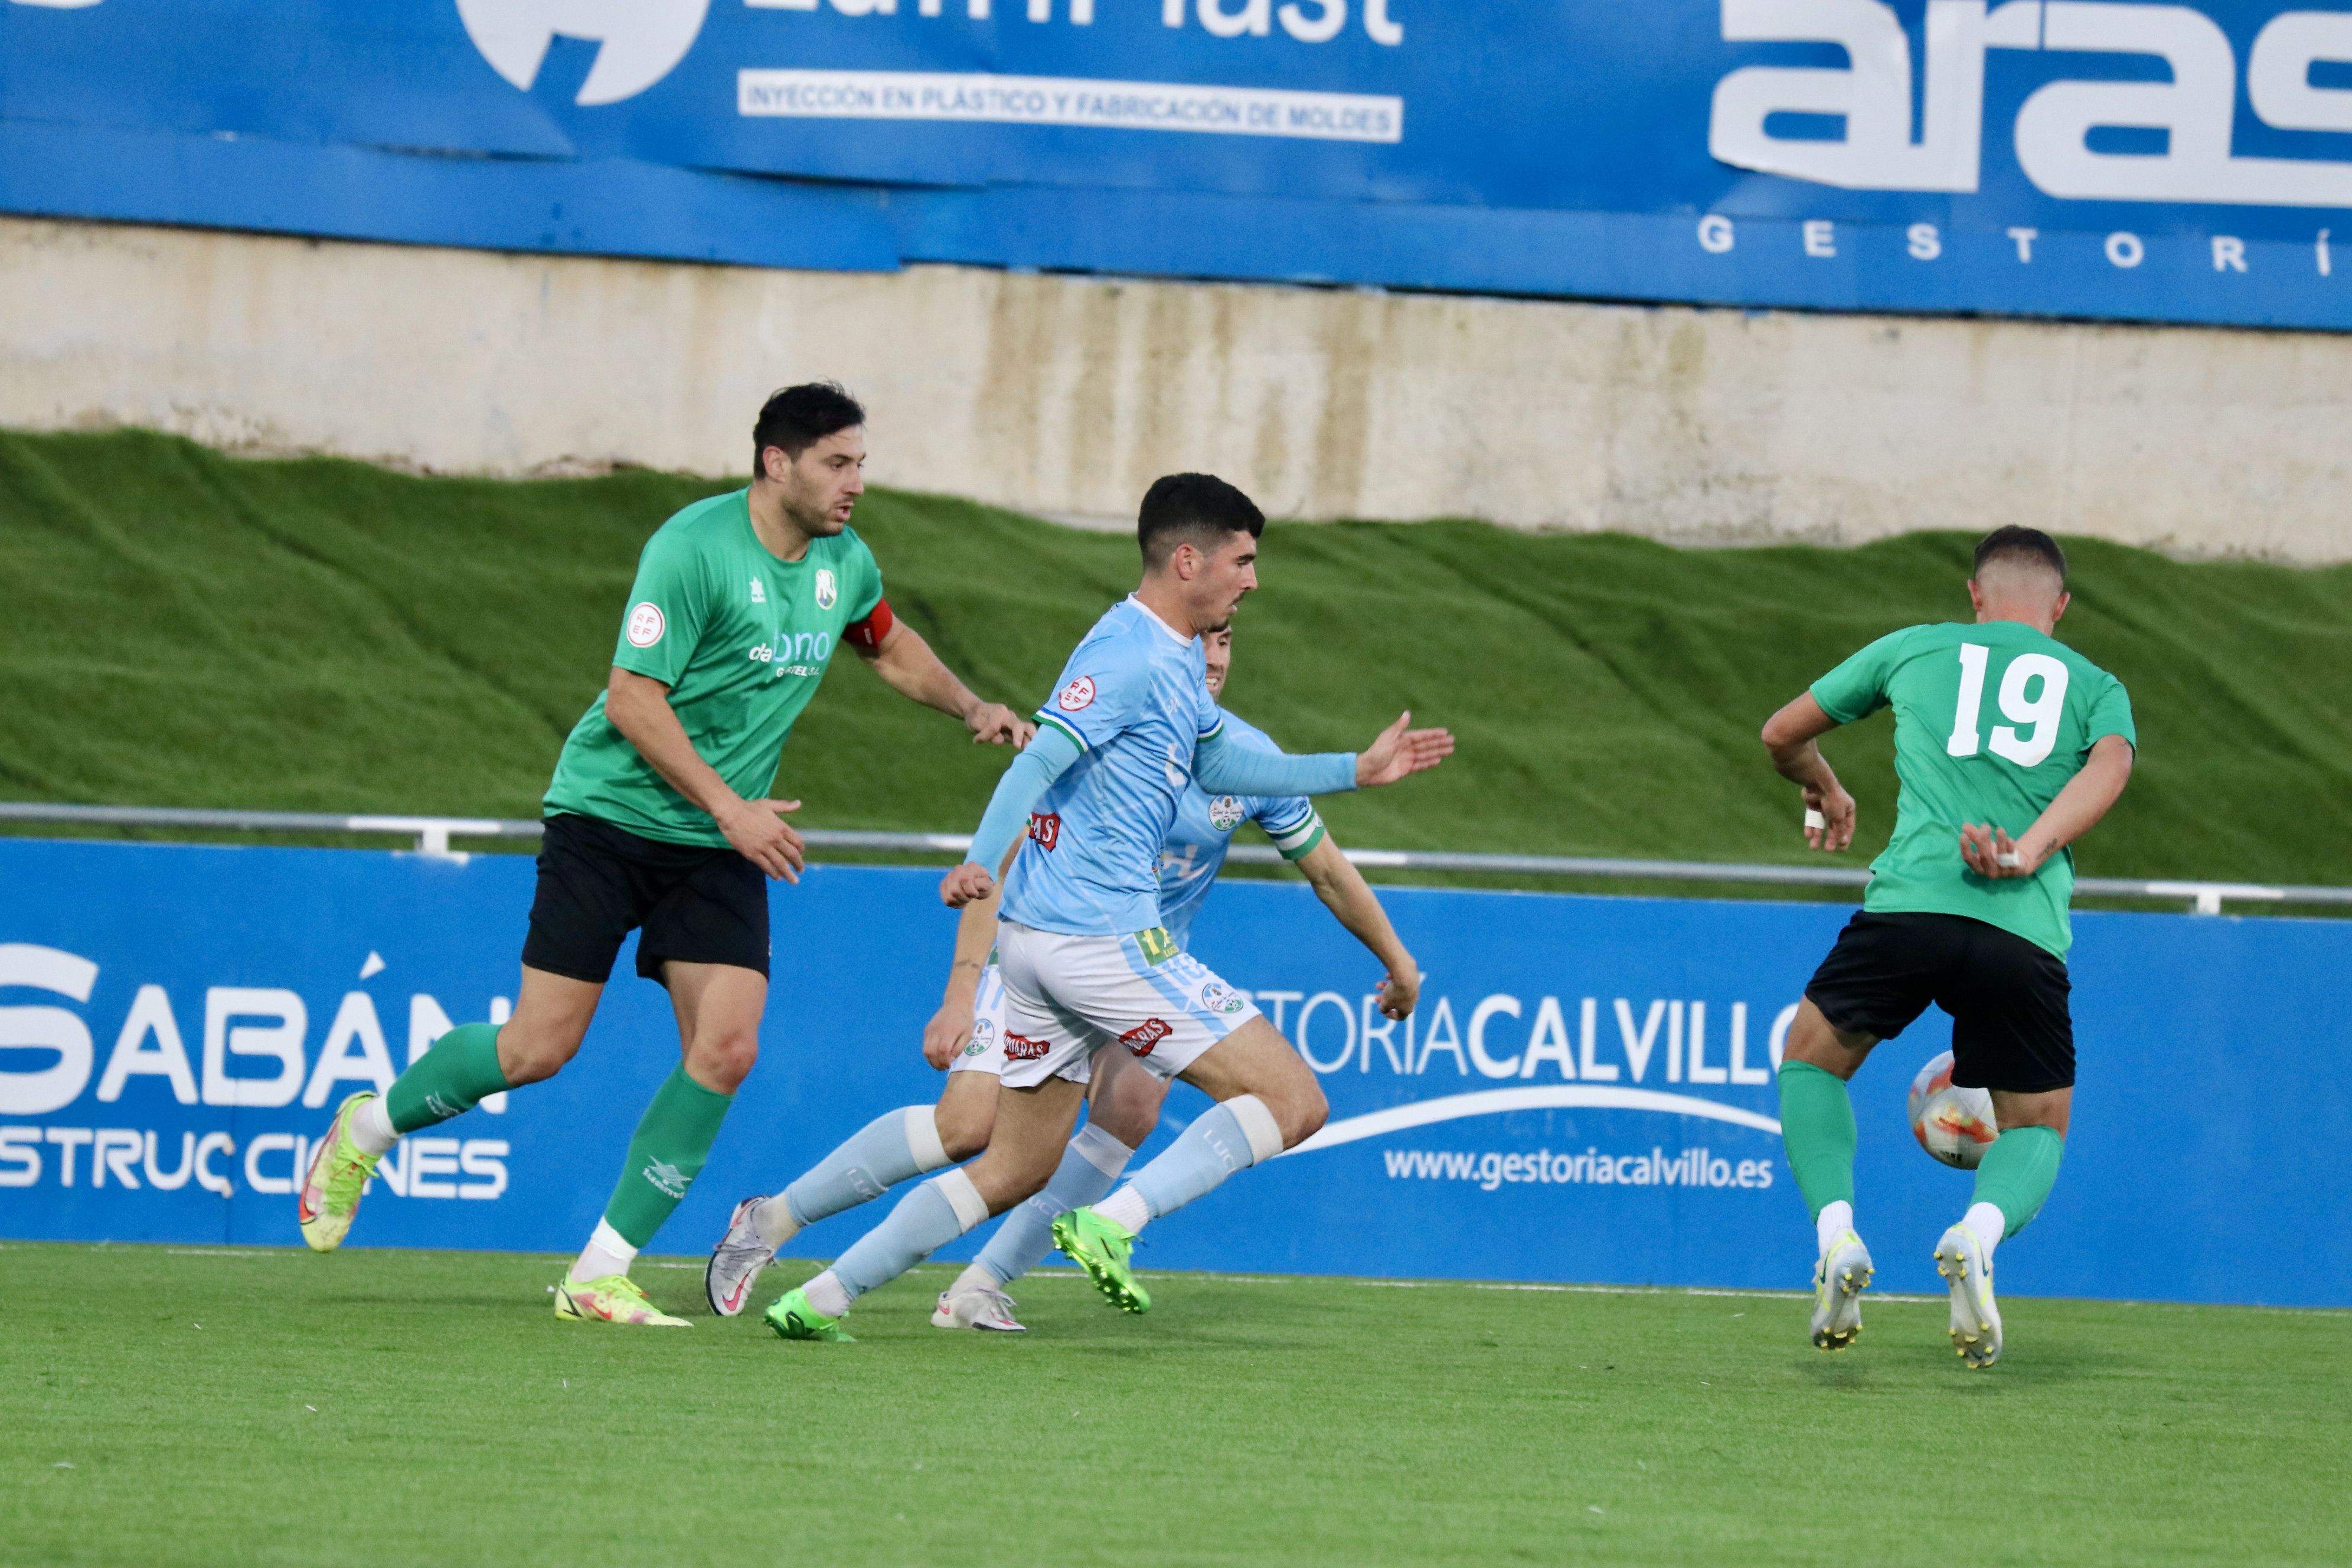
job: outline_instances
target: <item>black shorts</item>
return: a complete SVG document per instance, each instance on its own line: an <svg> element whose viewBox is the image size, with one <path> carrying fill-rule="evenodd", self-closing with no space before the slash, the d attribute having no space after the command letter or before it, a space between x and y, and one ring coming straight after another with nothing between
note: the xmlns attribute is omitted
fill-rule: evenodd
<svg viewBox="0 0 2352 1568"><path fill-rule="evenodd" d="M547 817L522 963L530 967L599 984L607 981L619 948L631 929L642 930L635 964L640 975L659 981L665 961L727 964L769 973L770 933L768 896L761 871L731 847L683 845L647 838L603 821L568 813Z"/></svg>
<svg viewBox="0 0 2352 1568"><path fill-rule="evenodd" d="M1948 913L1863 911L1852 918L1806 987L1805 994L1836 1029L1887 1039L1900 1035L1932 1002L1953 1017L1954 1083L2028 1094L2072 1087L2075 1075L2068 973L2064 962L2030 941L1987 922Z"/></svg>

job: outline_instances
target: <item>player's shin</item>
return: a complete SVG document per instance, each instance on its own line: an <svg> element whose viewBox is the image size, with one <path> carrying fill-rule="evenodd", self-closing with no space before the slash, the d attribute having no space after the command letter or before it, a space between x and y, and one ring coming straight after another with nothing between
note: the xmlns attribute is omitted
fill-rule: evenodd
<svg viewBox="0 0 2352 1568"><path fill-rule="evenodd" d="M625 1270L627 1257L611 1244L611 1237L625 1244L630 1256L648 1242L676 1207L706 1162L733 1097L700 1086L680 1067L665 1081L644 1113L629 1146L623 1171L598 1229L604 1245L593 1241L573 1268L572 1279L583 1281ZM605 1266L618 1257L621 1268Z"/></svg>
<svg viewBox="0 0 2352 1568"><path fill-rule="evenodd" d="M841 1256L834 1266L803 1287L809 1301L828 1317L838 1317L859 1296L895 1279L915 1267L933 1251L970 1231L988 1218L988 1205L966 1173L955 1169L921 1184L897 1204L888 1216Z"/></svg>
<svg viewBox="0 0 2352 1568"><path fill-rule="evenodd" d="M1220 1103L1193 1121L1165 1152L1137 1173L1131 1183L1097 1206L1095 1213L1135 1234L1149 1221L1164 1215L1213 1190L1233 1173L1276 1155L1284 1146L1281 1131L1271 1110L1255 1095L1239 1095Z"/></svg>
<svg viewBox="0 0 2352 1568"><path fill-rule="evenodd" d="M950 1164L939 1131L934 1107L920 1104L884 1113L843 1142L759 1210L757 1220L763 1239L780 1247L799 1229L873 1199L909 1178Z"/></svg>
<svg viewBox="0 0 2352 1568"><path fill-rule="evenodd" d="M381 1117L369 1113L354 1119L353 1136L368 1152L383 1152L395 1138L451 1119L469 1110L488 1096L511 1088L498 1060L498 1026L482 1022L451 1028L393 1082L380 1100Z"/></svg>
<svg viewBox="0 0 2352 1568"><path fill-rule="evenodd" d="M1784 1145L1793 1177L1819 1229L1834 1221L1839 1234L1851 1227L1857 1131L1846 1083L1826 1069L1803 1062L1786 1062L1780 1069L1778 1079Z"/></svg>
<svg viewBox="0 0 2352 1568"><path fill-rule="evenodd" d="M2053 1190L2063 1155L2064 1138L2052 1127L2024 1126L2001 1131L1983 1155L1976 1173L1972 1205L1964 1221L1979 1237L1988 1256L2000 1238L2016 1234L2033 1219Z"/></svg>
<svg viewBox="0 0 2352 1568"><path fill-rule="evenodd" d="M1000 1289L1030 1271L1053 1249L1052 1222L1062 1215L1101 1200L1111 1189L1135 1151L1091 1123L1072 1138L1045 1189L1013 1208L968 1271L950 1288L950 1293L971 1287Z"/></svg>

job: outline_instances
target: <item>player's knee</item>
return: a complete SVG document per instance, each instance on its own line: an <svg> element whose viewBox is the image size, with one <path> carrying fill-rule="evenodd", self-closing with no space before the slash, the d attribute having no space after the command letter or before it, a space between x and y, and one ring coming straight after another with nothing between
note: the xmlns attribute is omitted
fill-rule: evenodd
<svg viewBox="0 0 2352 1568"><path fill-rule="evenodd" d="M719 1093L732 1094L748 1077L758 1058L758 1037L755 1030L731 1030L698 1037L688 1055L691 1077Z"/></svg>
<svg viewBox="0 0 2352 1568"><path fill-rule="evenodd" d="M1129 1071L1124 1074L1089 1103L1088 1122L1131 1150L1139 1147L1155 1128L1166 1088L1146 1073Z"/></svg>
<svg viewBox="0 0 2352 1568"><path fill-rule="evenodd" d="M979 1153L988 1146L993 1121L993 1104L978 1108L960 1107L943 1101L934 1112L935 1121L943 1150L950 1163L961 1163Z"/></svg>
<svg viewBox="0 0 2352 1568"><path fill-rule="evenodd" d="M500 1070L511 1088L544 1081L559 1073L577 1053L581 1037L569 1032L519 1029L511 1023L501 1028L497 1041Z"/></svg>
<svg viewBox="0 0 2352 1568"><path fill-rule="evenodd" d="M1293 1148L1318 1131L1328 1119L1328 1101L1318 1084L1309 1079L1290 1087L1270 1107L1281 1130L1286 1149Z"/></svg>

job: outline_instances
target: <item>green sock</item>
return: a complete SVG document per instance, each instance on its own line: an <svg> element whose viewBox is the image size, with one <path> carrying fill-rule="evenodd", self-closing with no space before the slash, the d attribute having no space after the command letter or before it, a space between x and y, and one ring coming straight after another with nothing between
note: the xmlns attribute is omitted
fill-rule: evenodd
<svg viewBox="0 0 2352 1568"><path fill-rule="evenodd" d="M2063 1154L2063 1136L2049 1127L2030 1126L2001 1132L1984 1152L1976 1174L1972 1203L1990 1203L2000 1209L2005 1222L2004 1237L2014 1236L2034 1218L2053 1187Z"/></svg>
<svg viewBox="0 0 2352 1568"><path fill-rule="evenodd" d="M623 1173L603 1216L631 1247L643 1247L667 1220L705 1163L732 1099L694 1082L680 1066L662 1085L645 1112L629 1146Z"/></svg>
<svg viewBox="0 0 2352 1568"><path fill-rule="evenodd" d="M394 1131L404 1134L449 1120L474 1107L483 1097L512 1088L499 1067L497 1049L498 1026L485 1023L462 1026L447 1031L387 1089L385 1110Z"/></svg>
<svg viewBox="0 0 2352 1568"><path fill-rule="evenodd" d="M1829 1071L1807 1063L1787 1062L1780 1067L1778 1077L1782 1128L1787 1157L1801 1193L1815 1219L1830 1203L1853 1201L1853 1171L1857 1142L1856 1128L1846 1083Z"/></svg>

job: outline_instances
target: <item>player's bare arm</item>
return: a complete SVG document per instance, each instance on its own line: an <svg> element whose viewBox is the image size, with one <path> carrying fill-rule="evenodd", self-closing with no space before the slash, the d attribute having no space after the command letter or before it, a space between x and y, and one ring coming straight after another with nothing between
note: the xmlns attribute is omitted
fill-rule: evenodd
<svg viewBox="0 0 2352 1568"><path fill-rule="evenodd" d="M1837 727L1809 689L1782 707L1765 723L1760 737L1778 773L1800 787L1806 811L1822 818L1817 826L1809 814L1804 833L1811 847L1830 852L1843 851L1853 843L1857 808L1852 796L1844 790L1818 746L1819 738Z"/></svg>
<svg viewBox="0 0 2352 1568"><path fill-rule="evenodd" d="M2053 856L2095 826L2120 797L2129 779L2137 757L2133 743L2119 735L2107 735L2095 742L2083 767L2021 836L2013 840L2004 829L1992 825L1967 824L1960 830L1960 853L1971 872L1989 879L2031 877Z"/></svg>
<svg viewBox="0 0 2352 1568"><path fill-rule="evenodd" d="M1382 963L1388 973L1378 987L1380 1010L1391 1020L1402 1020L1413 1011L1421 986L1417 963L1399 938L1374 892L1327 831L1323 839L1297 863L1317 895L1340 923Z"/></svg>
<svg viewBox="0 0 2352 1568"><path fill-rule="evenodd" d="M976 743L1025 745L1034 732L1034 724L1002 703L982 701L942 662L921 636L902 621L897 622L872 649L857 644L859 652L887 684L903 696L962 721Z"/></svg>
<svg viewBox="0 0 2352 1568"><path fill-rule="evenodd" d="M711 817L731 846L772 878L795 883L804 863L804 843L780 815L799 809L798 800L744 800L697 752L668 700L669 687L657 680L615 667L611 670L606 695L606 714L614 727L665 780Z"/></svg>
<svg viewBox="0 0 2352 1568"><path fill-rule="evenodd" d="M944 1070L971 1040L978 984L997 937L998 898L994 892L962 906L948 978L940 1006L924 1030L923 1053L930 1067ZM1006 855L999 869L999 882L1008 873L1019 848L1017 841L1014 849Z"/></svg>

